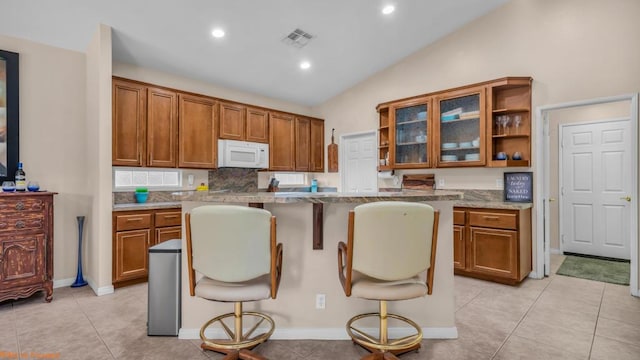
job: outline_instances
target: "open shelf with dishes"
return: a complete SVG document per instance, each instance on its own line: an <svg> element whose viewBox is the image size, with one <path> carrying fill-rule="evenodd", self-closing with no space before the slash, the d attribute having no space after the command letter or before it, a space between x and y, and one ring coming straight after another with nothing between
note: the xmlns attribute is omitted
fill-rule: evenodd
<svg viewBox="0 0 640 360"><path fill-rule="evenodd" d="M382 171L391 170L389 158L390 131L389 120L389 107L379 108L378 146L378 171Z"/></svg>
<svg viewBox="0 0 640 360"><path fill-rule="evenodd" d="M503 81L488 87L488 113L491 114L490 125L487 130L490 141L487 148L488 165L492 167L530 167L531 153L531 78L508 78Z"/></svg>

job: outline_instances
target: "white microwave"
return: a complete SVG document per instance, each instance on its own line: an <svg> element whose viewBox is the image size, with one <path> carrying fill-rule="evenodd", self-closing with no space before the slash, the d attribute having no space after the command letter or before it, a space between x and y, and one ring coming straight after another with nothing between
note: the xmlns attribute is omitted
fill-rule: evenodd
<svg viewBox="0 0 640 360"><path fill-rule="evenodd" d="M218 140L218 167L254 168L269 168L269 145L263 143L249 142L230 140Z"/></svg>

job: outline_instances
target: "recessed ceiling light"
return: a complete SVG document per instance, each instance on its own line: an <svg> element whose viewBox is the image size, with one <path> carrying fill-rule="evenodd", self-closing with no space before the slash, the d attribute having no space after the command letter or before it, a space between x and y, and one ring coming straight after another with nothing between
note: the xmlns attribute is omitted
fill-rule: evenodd
<svg viewBox="0 0 640 360"><path fill-rule="evenodd" d="M300 64L300 68L304 70L309 69L311 67L311 63L307 61L302 61Z"/></svg>
<svg viewBox="0 0 640 360"><path fill-rule="evenodd" d="M225 34L224 30L220 29L221 28L217 28L212 31L212 36L216 38L221 38L225 36Z"/></svg>
<svg viewBox="0 0 640 360"><path fill-rule="evenodd" d="M395 11L395 7L392 5L387 5L382 9L382 13L385 15L388 15L394 12Z"/></svg>

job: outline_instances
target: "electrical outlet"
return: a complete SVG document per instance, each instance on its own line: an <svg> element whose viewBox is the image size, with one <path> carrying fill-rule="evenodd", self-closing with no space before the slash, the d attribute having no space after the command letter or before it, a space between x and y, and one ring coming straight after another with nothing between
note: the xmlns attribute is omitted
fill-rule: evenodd
<svg viewBox="0 0 640 360"><path fill-rule="evenodd" d="M496 188L499 189L503 189L504 186L503 179L496 179Z"/></svg>
<svg viewBox="0 0 640 360"><path fill-rule="evenodd" d="M326 295L324 294L316 294L316 309L325 309L326 301Z"/></svg>
<svg viewBox="0 0 640 360"><path fill-rule="evenodd" d="M443 188L445 185L445 179L438 179L438 188Z"/></svg>
<svg viewBox="0 0 640 360"><path fill-rule="evenodd" d="M193 186L194 182L194 176L193 174L189 174L188 177L188 184L189 186Z"/></svg>

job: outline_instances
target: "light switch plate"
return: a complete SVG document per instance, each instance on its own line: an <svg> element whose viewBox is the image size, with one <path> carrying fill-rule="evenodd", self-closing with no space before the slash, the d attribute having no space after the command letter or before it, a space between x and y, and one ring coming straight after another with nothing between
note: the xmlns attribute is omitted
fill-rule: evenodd
<svg viewBox="0 0 640 360"><path fill-rule="evenodd" d="M194 184L194 176L193 174L189 174L188 177L188 185L191 186Z"/></svg>
<svg viewBox="0 0 640 360"><path fill-rule="evenodd" d="M438 179L438 188L441 188L445 186L445 180L443 179Z"/></svg>
<svg viewBox="0 0 640 360"><path fill-rule="evenodd" d="M503 183L503 179L496 179L496 188L499 189L503 189L504 185Z"/></svg>

